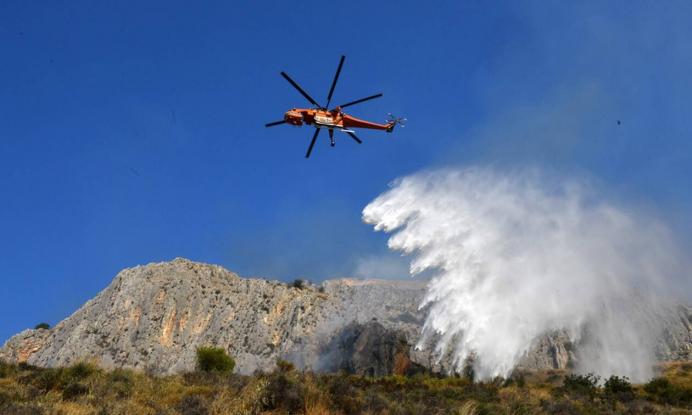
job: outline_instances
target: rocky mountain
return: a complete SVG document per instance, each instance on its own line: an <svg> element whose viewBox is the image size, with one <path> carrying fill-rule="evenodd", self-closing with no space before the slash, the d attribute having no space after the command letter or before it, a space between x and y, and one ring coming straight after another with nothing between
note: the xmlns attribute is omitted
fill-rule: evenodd
<svg viewBox="0 0 692 415"><path fill-rule="evenodd" d="M40 366L62 366L86 359L96 359L102 366L138 368L160 374L192 370L195 365L195 351L198 346L213 345L225 348L236 359L238 372L243 373L272 369L279 358L290 360L301 367L317 370L347 370L355 373L380 374L428 369L443 371L450 369L449 359L436 359L430 346L419 351L414 348L425 318L425 310L417 309L425 291L425 283L417 280L404 281L343 279L326 281L319 286L308 284L288 285L280 282L241 277L219 266L204 264L179 258L172 261L125 269L117 275L108 287L70 316L51 329L27 330L11 338L0 350L0 359L12 362L25 362ZM677 307L666 321L659 351L660 358L666 360L690 359L692 352L692 308ZM573 347L564 333L546 333L521 361L526 368L565 368L574 357Z"/></svg>

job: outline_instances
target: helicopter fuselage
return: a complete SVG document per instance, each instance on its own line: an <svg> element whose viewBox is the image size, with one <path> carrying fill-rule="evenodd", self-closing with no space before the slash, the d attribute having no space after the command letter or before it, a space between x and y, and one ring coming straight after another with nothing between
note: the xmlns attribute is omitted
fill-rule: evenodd
<svg viewBox="0 0 692 415"><path fill-rule="evenodd" d="M288 111L284 115L284 119L289 125L300 126L304 124L315 126L317 128L326 128L331 130L335 129L339 130L352 132L351 128L361 128L379 130L390 132L393 130L395 123L380 124L360 119L346 114L338 107L330 110L315 108L304 109L300 108L294 108Z"/></svg>

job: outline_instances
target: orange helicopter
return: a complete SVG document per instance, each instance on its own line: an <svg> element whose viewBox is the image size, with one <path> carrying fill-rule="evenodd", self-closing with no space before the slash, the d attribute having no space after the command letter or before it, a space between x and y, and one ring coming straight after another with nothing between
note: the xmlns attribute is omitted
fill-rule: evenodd
<svg viewBox="0 0 692 415"><path fill-rule="evenodd" d="M389 120L385 125L356 118L343 112L343 108L384 96L381 93L339 105L330 110L328 108L346 56L342 55L327 98L327 106L322 106L316 101L304 90L285 72L281 72L282 76L315 107L306 109L300 108L294 108L286 112L283 120L265 124L265 128L283 124L298 126L305 124L315 126L315 131L305 157L309 158L320 131L324 128L328 130L331 146L335 146L334 130L345 132L359 144L363 143L355 134L352 128L360 128L381 130L391 133L397 124L404 125L405 118L396 118L389 114Z"/></svg>

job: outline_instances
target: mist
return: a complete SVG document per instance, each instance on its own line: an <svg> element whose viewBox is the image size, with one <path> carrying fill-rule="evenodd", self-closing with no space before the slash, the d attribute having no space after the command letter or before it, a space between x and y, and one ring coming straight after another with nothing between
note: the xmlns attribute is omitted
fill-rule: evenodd
<svg viewBox="0 0 692 415"><path fill-rule="evenodd" d="M451 353L456 370L460 370L471 356L476 374L481 379L509 375L537 338L552 330L566 330L576 349L575 371L605 376L616 374L641 382L651 377L655 358L655 339L660 333L659 317L665 304L660 299L669 298L685 272L685 258L666 223L645 211L617 202L605 192L583 180L550 178L538 169L517 169L505 171L487 167L473 167L422 172L396 180L389 189L365 207L362 220L389 234L388 248L410 255L410 274L432 274L422 307L430 307L418 347L434 347L438 357Z"/></svg>

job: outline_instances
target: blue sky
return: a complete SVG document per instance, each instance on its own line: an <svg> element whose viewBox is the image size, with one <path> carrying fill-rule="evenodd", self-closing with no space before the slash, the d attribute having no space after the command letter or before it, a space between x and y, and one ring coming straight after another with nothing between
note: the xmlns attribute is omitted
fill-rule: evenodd
<svg viewBox="0 0 692 415"><path fill-rule="evenodd" d="M315 280L353 274L362 260L386 254L385 237L360 222L361 209L397 177L427 168L479 164L510 166L535 165L559 175L584 175L601 184L613 197L655 212L675 228L685 244L692 229L692 159L690 101L692 94L692 2L664 2L439 2L425 7L422 2L203 2L53 2L7 1L0 4L0 264L3 288L0 294L0 340L44 320L54 325L106 286L121 268L181 256L225 266L240 273L287 280L302 276ZM311 133L308 128L262 127L265 122L279 120L286 109L307 104L278 74L284 69L320 101L325 97L341 53L348 57L333 102L342 102L383 91L384 98L350 108L353 115L382 122L387 112L408 117L408 125L392 134L362 131L363 146L341 136L333 150L323 136L309 161L303 158Z"/></svg>

